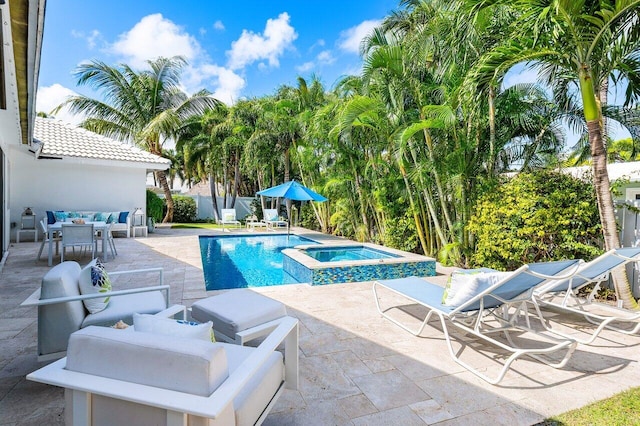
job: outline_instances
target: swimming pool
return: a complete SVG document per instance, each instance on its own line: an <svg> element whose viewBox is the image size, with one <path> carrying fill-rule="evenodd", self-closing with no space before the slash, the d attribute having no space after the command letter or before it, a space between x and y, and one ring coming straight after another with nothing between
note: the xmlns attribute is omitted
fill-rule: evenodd
<svg viewBox="0 0 640 426"><path fill-rule="evenodd" d="M354 260L387 259L400 257L400 256L392 253L364 246L355 246L351 247L332 247L328 248L324 247L312 247L305 249L305 253L309 256L321 262L349 261Z"/></svg>
<svg viewBox="0 0 640 426"><path fill-rule="evenodd" d="M283 271L282 266L283 259L282 250L303 244L312 245L317 243L309 239L293 235L254 235L250 236L200 236L199 239L206 289L211 290L271 286L276 285L298 283L296 279Z"/></svg>

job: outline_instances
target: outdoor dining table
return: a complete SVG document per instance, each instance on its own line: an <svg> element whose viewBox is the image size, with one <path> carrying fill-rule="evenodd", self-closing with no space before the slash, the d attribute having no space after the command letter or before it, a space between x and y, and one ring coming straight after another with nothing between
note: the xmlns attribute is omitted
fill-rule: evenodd
<svg viewBox="0 0 640 426"><path fill-rule="evenodd" d="M71 222L61 222L59 221L54 223L47 226L48 239L48 266L52 266L53 258L53 236L55 232L61 232L63 223L67 225L72 224ZM108 238L107 231L109 227L107 223L103 221L88 221L84 224L94 224L94 231L101 231L102 239L102 251L104 259L103 259L106 263L107 259L105 250Z"/></svg>

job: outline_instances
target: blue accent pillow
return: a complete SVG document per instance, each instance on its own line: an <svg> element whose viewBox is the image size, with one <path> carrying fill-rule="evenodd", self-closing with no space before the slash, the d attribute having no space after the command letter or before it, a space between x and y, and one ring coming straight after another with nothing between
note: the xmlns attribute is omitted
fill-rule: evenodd
<svg viewBox="0 0 640 426"><path fill-rule="evenodd" d="M120 212L118 222L121 223L126 223L129 212L127 211L122 211L124 212Z"/></svg>
<svg viewBox="0 0 640 426"><path fill-rule="evenodd" d="M66 212L64 211L55 211L54 213L56 221L62 221L64 222L67 217L68 217Z"/></svg>
<svg viewBox="0 0 640 426"><path fill-rule="evenodd" d="M48 224L52 224L56 222L56 218L53 212L51 211L46 211L47 218L47 222Z"/></svg>

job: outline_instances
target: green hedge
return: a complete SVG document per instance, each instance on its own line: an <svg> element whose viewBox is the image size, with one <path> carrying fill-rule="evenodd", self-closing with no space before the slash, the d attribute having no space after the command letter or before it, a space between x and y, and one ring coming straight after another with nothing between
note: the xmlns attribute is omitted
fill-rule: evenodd
<svg viewBox="0 0 640 426"><path fill-rule="evenodd" d="M187 196L173 195L174 207L173 223L192 223L196 221L197 211L196 201L192 198Z"/></svg>
<svg viewBox="0 0 640 426"><path fill-rule="evenodd" d="M547 172L522 173L497 188L484 194L478 201L475 212L467 226L476 238L475 251L471 257L472 266L482 266L505 270L513 270L526 263L533 262L574 258L589 260L602 252L601 229L594 188L591 184L561 173Z"/></svg>
<svg viewBox="0 0 640 426"><path fill-rule="evenodd" d="M146 194L146 201L147 211L146 213L147 217L152 218L156 223L160 223L162 220L164 215L165 205L164 200L158 196L155 192L147 189Z"/></svg>

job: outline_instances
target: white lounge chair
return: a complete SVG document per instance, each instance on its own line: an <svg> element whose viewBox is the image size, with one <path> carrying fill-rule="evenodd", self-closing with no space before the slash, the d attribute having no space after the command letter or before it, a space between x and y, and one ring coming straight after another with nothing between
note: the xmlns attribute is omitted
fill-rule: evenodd
<svg viewBox="0 0 640 426"><path fill-rule="evenodd" d="M595 329L578 328L588 336L581 339L573 329L570 333L561 331L558 327L554 328L551 320L543 322L547 329L561 336L570 337L583 344L591 344L605 328L626 334L636 334L640 329L640 312L627 310L607 303L597 302L596 296L602 283L607 280L610 274L614 269L624 267L627 263L640 261L640 247L628 247L611 250L589 262L582 263L574 274L570 278L551 280L536 287L533 292L533 302L537 305L544 308L554 308L580 315L589 322L595 325ZM596 284L586 297L582 297L578 294L579 290L590 284ZM626 328L618 327L626 323Z"/></svg>
<svg viewBox="0 0 640 426"><path fill-rule="evenodd" d="M242 226L240 221L236 220L236 213L235 209L221 209L221 218L218 223L222 225L224 231L226 225L234 225L238 228Z"/></svg>
<svg viewBox="0 0 640 426"><path fill-rule="evenodd" d="M480 281L475 281L479 286L475 294L456 306L443 305L445 288L416 277L374 281L373 290L377 308L381 315L395 324L417 336L420 335L433 315L439 318L450 354L457 363L492 385L500 382L513 362L522 356L526 355L555 368L562 368L572 355L577 344L574 340L544 335L531 328L528 315L526 315L526 324L520 324L521 316L517 314L531 298L532 288L551 278L570 276L580 261L576 260L565 261L536 263L525 265L501 278L493 278L497 282L484 287ZM448 328L450 325L511 353L495 378L487 376L460 359L453 346ZM400 308L396 306L382 309L377 288L386 289L426 308L428 312L418 329L412 329L389 315L390 310ZM530 332L537 337L543 337L545 341L536 338L533 347L518 347L509 332ZM564 357L559 361L541 356L551 354L558 351L566 351ZM503 332L507 341L497 340L490 335ZM484 279L484 275L478 275L474 279Z"/></svg>
<svg viewBox="0 0 640 426"><path fill-rule="evenodd" d="M65 388L66 400L65 413L68 425L204 425L213 426L258 425L262 423L285 388L295 390L298 386L298 320L285 316L257 348L142 332L90 326L71 335L67 357L27 375L26 379ZM284 357L277 349L284 342Z"/></svg>
<svg viewBox="0 0 640 426"><path fill-rule="evenodd" d="M77 262L67 261L54 267L43 277L41 287L29 296L20 306L38 306L38 360L42 361L60 358L65 355L69 336L79 329L92 325L112 326L120 320L130 321L134 312L153 314L167 309L169 298L169 285L163 285L163 268L153 268L125 271L109 272L110 277L127 274L139 274L158 273L158 285L140 288L81 295L79 282L83 270ZM84 300L111 297L105 309L96 313L89 313L83 302ZM85 267L90 267L95 261Z"/></svg>
<svg viewBox="0 0 640 426"><path fill-rule="evenodd" d="M288 221L283 220L279 217L277 209L263 209L263 222L267 224L267 230L273 230L280 227L288 227Z"/></svg>

